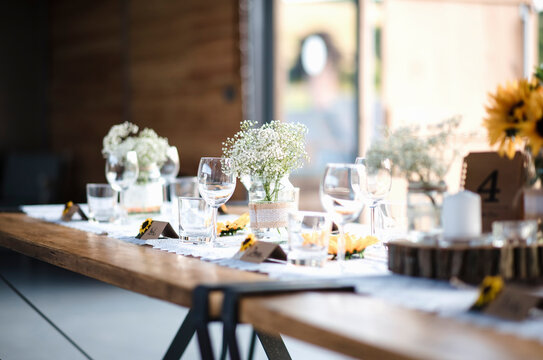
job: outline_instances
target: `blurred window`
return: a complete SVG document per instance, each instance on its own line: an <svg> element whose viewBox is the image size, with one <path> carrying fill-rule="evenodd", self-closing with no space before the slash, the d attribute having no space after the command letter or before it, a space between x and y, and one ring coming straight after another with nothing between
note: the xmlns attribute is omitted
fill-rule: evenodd
<svg viewBox="0 0 543 360"><path fill-rule="evenodd" d="M291 178L293 183L304 188L301 201L305 204L304 198L310 197L318 202L318 194L314 194L327 162L353 162L358 152L358 91L357 86L358 64L358 5L356 1L294 1L280 0L276 2L275 36L275 117L291 122L299 122L308 126L307 149L311 160L304 168L295 172ZM307 208L319 208L318 204L308 205Z"/></svg>

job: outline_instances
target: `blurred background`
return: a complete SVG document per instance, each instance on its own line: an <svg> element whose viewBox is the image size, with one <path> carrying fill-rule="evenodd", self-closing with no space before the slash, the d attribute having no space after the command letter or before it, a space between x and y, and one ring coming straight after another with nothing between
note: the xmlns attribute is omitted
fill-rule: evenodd
<svg viewBox="0 0 543 360"><path fill-rule="evenodd" d="M179 149L182 175L195 175L200 156L221 154L222 141L236 133L243 118L264 122L273 119L302 122L309 127L308 148L312 161L290 178L301 189L301 208L320 209L317 193L318 182L326 163L351 161L364 151L385 126L434 123L455 115L463 116L460 132L471 135L460 141L461 153L488 147L481 125L488 93L500 83L533 73L540 51L540 4L525 0L384 0L380 1L210 0L161 1L123 0L99 1L2 1L0 15L0 172L1 204L85 201L84 185L89 182L105 182L102 140L112 125L126 121L153 128ZM449 173L448 186L453 189L459 185L460 159ZM244 191L237 191L236 199L244 199Z"/></svg>

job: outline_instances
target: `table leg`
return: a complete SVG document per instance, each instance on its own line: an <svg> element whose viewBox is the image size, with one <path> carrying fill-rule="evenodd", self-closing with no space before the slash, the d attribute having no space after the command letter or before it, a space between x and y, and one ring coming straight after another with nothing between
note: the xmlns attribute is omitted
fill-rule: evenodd
<svg viewBox="0 0 543 360"><path fill-rule="evenodd" d="M177 333L171 343L169 348L163 358L165 360L176 360L180 359L187 347L190 341L196 330L194 323L194 314L192 309L190 309Z"/></svg>

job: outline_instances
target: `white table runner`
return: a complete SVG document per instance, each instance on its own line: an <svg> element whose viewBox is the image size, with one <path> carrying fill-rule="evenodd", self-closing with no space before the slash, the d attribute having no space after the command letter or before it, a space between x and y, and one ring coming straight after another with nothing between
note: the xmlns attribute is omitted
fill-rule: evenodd
<svg viewBox="0 0 543 360"><path fill-rule="evenodd" d="M232 258L244 236L237 236L228 238L237 246L221 248L183 243L176 239L142 240L134 238L143 219L133 217L128 225L109 224L80 221L62 222L60 218L64 205L23 206L23 211L29 216L73 228L93 233L102 234L138 245L149 245L157 249L187 256L193 256L223 266L244 270L264 273L275 279L282 280L289 280L305 278L333 278L356 286L357 292L370 295L404 307L425 311L482 327L491 327L498 331L524 338L533 339L543 343L543 312L535 309L529 318L521 322L508 321L466 311L477 298L477 290L473 288L456 288L447 282L396 275L389 272L386 263L386 254L378 247L367 250L365 259L346 261L342 272L336 262L328 262L324 268L313 268L273 263L254 264L232 259ZM163 213L156 216L155 220L171 221L168 209ZM222 216L219 221L233 218ZM88 210L83 204L83 211Z"/></svg>

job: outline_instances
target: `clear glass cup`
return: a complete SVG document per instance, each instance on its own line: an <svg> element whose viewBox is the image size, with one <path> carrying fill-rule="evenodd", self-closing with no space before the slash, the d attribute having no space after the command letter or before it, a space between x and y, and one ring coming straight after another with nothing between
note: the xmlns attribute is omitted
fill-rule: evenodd
<svg viewBox="0 0 543 360"><path fill-rule="evenodd" d="M314 266L324 266L328 257L328 249L329 239L332 228L332 222L330 218L326 213L320 212L311 212L297 211L289 214L288 229L288 242L289 246L288 259L289 262L297 265Z"/></svg>
<svg viewBox="0 0 543 360"><path fill-rule="evenodd" d="M102 184L88 183L86 187L87 202L89 210L89 220L99 222L111 222L115 221L117 216L118 194L109 184Z"/></svg>
<svg viewBox="0 0 543 360"><path fill-rule="evenodd" d="M353 221L358 218L364 206L363 200L361 194L362 166L354 164L327 164L320 188L320 196L323 207L337 225L339 230L337 256L338 263L343 264L345 253L344 225L348 222Z"/></svg>
<svg viewBox="0 0 543 360"><path fill-rule="evenodd" d="M196 176L187 176L185 177L180 177L175 179L168 185L169 189L169 197L171 200L170 214L171 218L174 222L178 221L177 217L178 213L178 197L199 197L198 180Z"/></svg>
<svg viewBox="0 0 543 360"><path fill-rule="evenodd" d="M213 209L208 205L204 199L197 197L178 197L179 217L179 235L181 240L189 241L193 243L202 243L210 241L213 233Z"/></svg>
<svg viewBox="0 0 543 360"><path fill-rule="evenodd" d="M213 246L221 246L225 245L218 242L216 233L217 215L218 208L229 200L235 190L236 180L234 173L230 171L231 165L231 159L227 158L209 157L203 157L200 161L198 172L199 193L202 197L213 209L213 230L211 236L211 242Z"/></svg>
<svg viewBox="0 0 543 360"><path fill-rule="evenodd" d="M362 174L361 189L364 195L370 202L370 232L373 237L376 233L376 227L375 210L378 205L388 194L390 192L392 180L391 169L391 161L387 158L371 161L360 157L356 159L355 163L363 167Z"/></svg>
<svg viewBox="0 0 543 360"><path fill-rule="evenodd" d="M139 172L137 153L134 151L129 151L122 156L109 155L106 160L106 167L105 171L107 180L113 189L120 192L121 222L125 224L127 213L124 202L124 192L132 185L136 182Z"/></svg>
<svg viewBox="0 0 543 360"><path fill-rule="evenodd" d="M519 220L517 221L493 221L492 226L493 243L495 246L526 245L535 245L537 242L537 235L538 225L536 220Z"/></svg>

